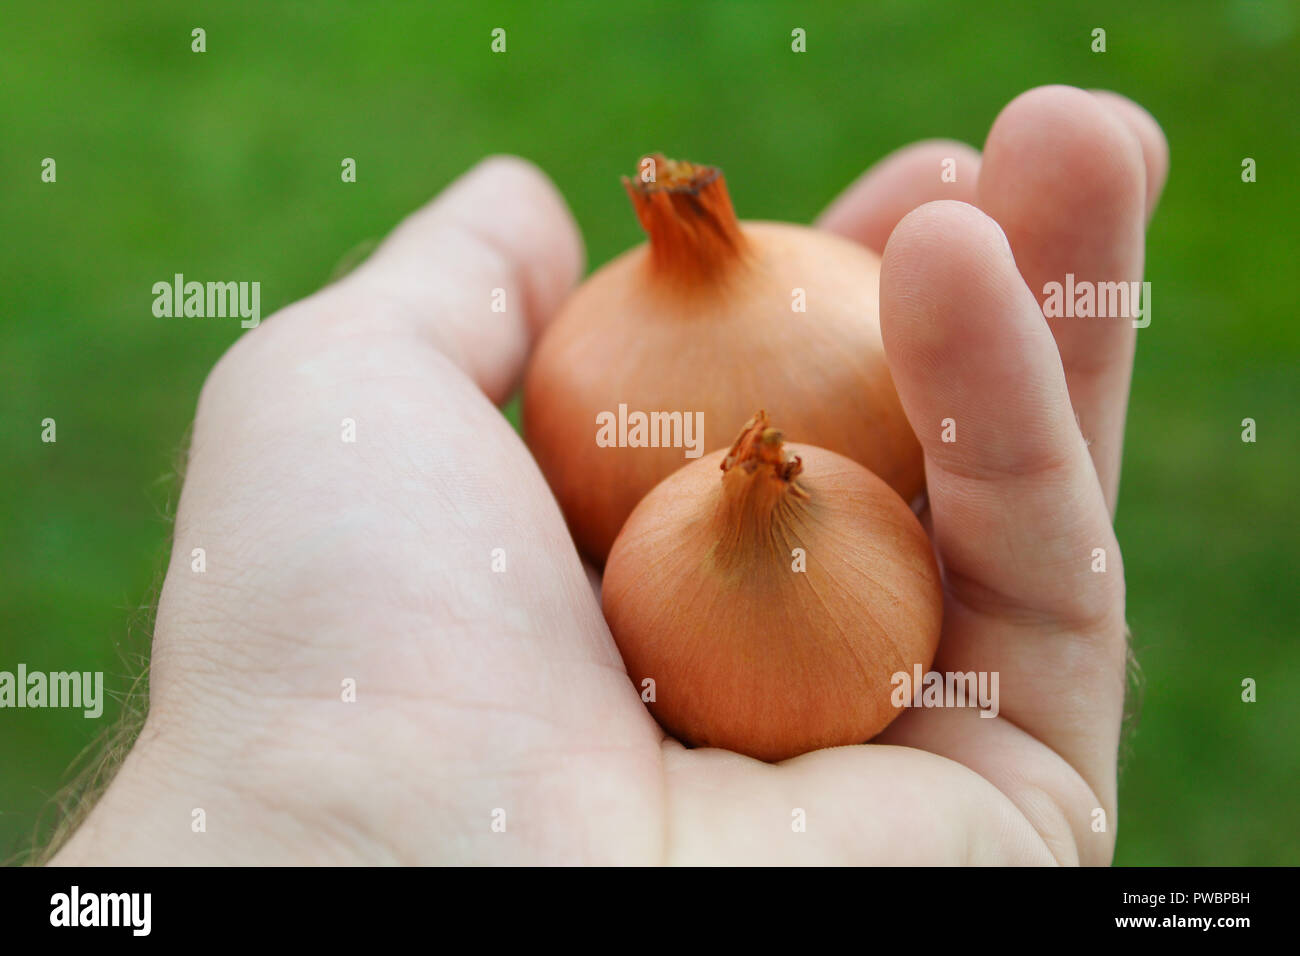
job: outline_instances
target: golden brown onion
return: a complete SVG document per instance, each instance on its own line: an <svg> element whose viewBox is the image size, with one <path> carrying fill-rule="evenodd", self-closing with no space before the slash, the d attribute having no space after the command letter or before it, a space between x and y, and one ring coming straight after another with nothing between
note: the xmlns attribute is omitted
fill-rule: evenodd
<svg viewBox="0 0 1300 956"><path fill-rule="evenodd" d="M844 239L800 225L737 221L720 171L656 157L657 182L624 181L649 240L598 270L576 291L542 337L526 375L523 411L524 435L559 502L580 549L600 563L633 507L661 480L690 461L683 447L598 447L596 439L600 414L668 412L703 413L703 434L697 453L726 447L756 407L764 407L792 433L812 444L843 454L869 467L909 502L924 486L921 450L904 415L885 362L878 317L879 257Z"/></svg>
<svg viewBox="0 0 1300 956"><path fill-rule="evenodd" d="M866 742L900 713L891 702L893 674L929 668L937 647L943 613L939 575L929 540L909 506L874 474L847 458L814 446L785 445L762 411L749 422L729 452L716 452L671 474L638 505L615 542L605 570L602 600L605 615L635 685L653 678L656 699L648 706L664 728L685 743L726 748L772 762L824 747Z"/></svg>

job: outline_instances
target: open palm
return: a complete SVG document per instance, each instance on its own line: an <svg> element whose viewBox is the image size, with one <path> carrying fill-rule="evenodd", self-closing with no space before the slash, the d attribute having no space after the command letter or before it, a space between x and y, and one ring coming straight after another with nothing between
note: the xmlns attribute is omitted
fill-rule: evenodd
<svg viewBox="0 0 1300 956"><path fill-rule="evenodd" d="M1046 281L1141 279L1144 224L1166 174L1165 141L1149 116L1121 98L1053 86L1022 95L999 116L982 156L956 142L925 142L890 156L835 202L820 224L884 251L881 311L888 359L909 417L925 448L931 519L946 586L945 626L936 669L1000 672L1001 716L988 720L969 708L908 711L874 743L815 752L774 766L720 750L686 750L659 730L629 680L560 513L528 451L494 405L509 396L536 336L582 272L581 242L564 204L539 172L517 159L488 159L402 225L358 272L274 316L235 344L204 386L154 640L150 718L116 780L56 863L622 862L1107 863L1114 847L1116 758L1126 659L1123 568L1111 527L1135 334L1129 319L1044 319L1035 296ZM957 442L941 440L942 420L956 421ZM505 290L506 312L492 312L494 290ZM1106 572L1094 572L1096 548L1106 552ZM939 174L952 158L957 181Z"/></svg>

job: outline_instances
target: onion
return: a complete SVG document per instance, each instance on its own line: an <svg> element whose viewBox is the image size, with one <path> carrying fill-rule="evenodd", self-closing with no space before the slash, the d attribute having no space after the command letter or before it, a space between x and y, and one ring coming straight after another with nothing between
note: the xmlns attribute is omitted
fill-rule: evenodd
<svg viewBox="0 0 1300 956"><path fill-rule="evenodd" d="M891 701L893 675L930 667L938 644L943 610L939 574L928 537L908 505L879 478L846 457L809 445L784 446L782 435L761 411L749 421L729 452L718 451L678 470L653 489L635 509L614 544L604 573L603 610L634 684L654 691L649 707L664 728L686 744L726 748L772 762L824 747L866 742L900 713Z"/></svg>
<svg viewBox="0 0 1300 956"><path fill-rule="evenodd" d="M775 223L738 223L721 173L717 169L656 157L657 182L623 180L649 241L605 265L576 290L539 342L524 383L524 435L562 508L578 546L599 564L633 508L658 482L703 452L726 447L755 408L762 406L802 440L850 457L873 470L909 502L924 487L922 452L902 410L885 361L878 320L879 258L855 243L807 227ZM677 412L693 421L702 412L703 435L693 451L666 439L659 447L598 447L599 415L618 415L621 406L632 413ZM807 311L795 311L802 295Z"/></svg>

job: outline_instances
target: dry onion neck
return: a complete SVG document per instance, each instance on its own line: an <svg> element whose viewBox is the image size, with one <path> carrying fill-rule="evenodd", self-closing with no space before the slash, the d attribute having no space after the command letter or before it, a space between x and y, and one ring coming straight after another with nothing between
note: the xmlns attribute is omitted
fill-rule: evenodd
<svg viewBox="0 0 1300 956"><path fill-rule="evenodd" d="M789 455L784 448L784 433L772 427L765 412L761 411L747 423L721 465L723 473L719 507L715 517L719 544L716 554L720 561L727 562L729 558L742 562L759 550L785 547L788 542L791 519L806 506L810 496L796 479L803 472L800 457Z"/></svg>
<svg viewBox="0 0 1300 956"><path fill-rule="evenodd" d="M715 167L668 159L661 154L654 154L643 160L642 172L634 178L623 177L623 183L631 199L638 218L649 239L652 269L662 278L694 284L718 278L743 259L746 247L721 171Z"/></svg>

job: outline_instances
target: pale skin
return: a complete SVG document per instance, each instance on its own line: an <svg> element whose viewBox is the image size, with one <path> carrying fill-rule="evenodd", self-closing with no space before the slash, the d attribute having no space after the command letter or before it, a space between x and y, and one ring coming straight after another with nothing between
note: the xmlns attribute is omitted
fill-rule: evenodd
<svg viewBox="0 0 1300 956"><path fill-rule="evenodd" d="M582 242L562 199L541 172L516 158L487 159L401 225L361 269L248 332L216 365L202 391L154 638L150 716L118 776L54 861L59 864L458 863L619 863L1108 864L1116 835L1116 764L1126 660L1123 566L1112 523L1136 330L1127 319L1044 319L1037 300L1046 281L1141 279L1145 226L1167 174L1167 146L1154 119L1123 97L1051 86L1020 95L997 118L982 154L958 142L928 141L890 155L835 200L818 224L882 252L881 314L888 359L908 416L925 449L933 537L945 577L945 623L937 669L1000 672L1001 715L991 720L961 709L907 711L874 743L819 751L773 766L725 751L685 749L658 728L625 671L558 508L524 445L495 406L514 390L533 342L582 273ZM507 313L487 310L494 288L506 290ZM941 182L941 163L955 157L957 182ZM942 420L956 421L957 442L941 441ZM507 572L491 571L494 548L505 550ZM356 421L356 442L342 441L342 419ZM207 571L193 572L191 549L202 547ZM341 701L344 680L356 681L356 703ZM1106 550L1106 573L1093 572L1095 547ZM207 832L192 832L195 809L203 809ZM794 832L795 809L805 812L806 832Z"/></svg>

